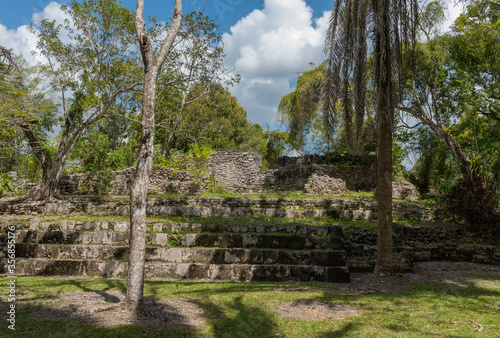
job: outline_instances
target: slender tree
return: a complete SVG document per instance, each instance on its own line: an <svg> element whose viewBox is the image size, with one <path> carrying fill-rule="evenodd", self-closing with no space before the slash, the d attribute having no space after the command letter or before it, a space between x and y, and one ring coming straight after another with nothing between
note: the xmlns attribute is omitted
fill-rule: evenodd
<svg viewBox="0 0 500 338"><path fill-rule="evenodd" d="M366 95L367 85L371 84L375 91L376 118L378 127L378 157L377 184L378 218L378 238L375 274L382 275L393 273L392 246L392 153L394 114L394 108L399 100L398 82L403 80L401 70L403 52L414 48L416 37L416 27L418 20L418 0L340 0L335 2L327 34L326 49L328 56L328 66L323 113L327 130L333 133L338 112L342 110L347 138L355 134L351 125L353 120L357 122L355 126L356 135L360 135L366 104ZM369 52L373 52L371 81L367 82L367 67ZM350 143L355 144L353 139Z"/></svg>
<svg viewBox="0 0 500 338"><path fill-rule="evenodd" d="M135 22L135 27L144 65L144 80L140 147L136 169L131 189L130 210L130 217L131 231L127 286L127 293L126 302L129 309L136 313L143 309L143 295L145 252L146 226L146 198L153 159L155 124L155 105L157 80L162 66L171 50L180 27L182 20L182 0L176 0L174 6L174 14L170 28L157 54L151 43L151 39L145 30L145 22L143 18L144 0L138 0L136 9Z"/></svg>

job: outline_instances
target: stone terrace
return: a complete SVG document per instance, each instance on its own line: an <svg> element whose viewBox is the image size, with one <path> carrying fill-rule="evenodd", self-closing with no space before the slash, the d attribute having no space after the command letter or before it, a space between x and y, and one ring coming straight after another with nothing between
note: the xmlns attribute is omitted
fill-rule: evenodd
<svg viewBox="0 0 500 338"><path fill-rule="evenodd" d="M348 282L350 271L373 271L376 251L376 231L346 227L344 222L376 218L376 203L368 201L311 199L247 198L218 198L176 197L171 199L151 198L148 202L148 213L155 216L148 220L146 277L170 280L188 279L250 281L299 281ZM0 204L1 213L6 216L0 219L0 242L6 243L7 225L16 225L16 268L19 275L63 275L85 277L124 278L127 273L129 222L125 221L128 210L127 201L117 200L103 204L76 199L70 202L13 204L5 202ZM494 247L457 243L457 238L463 236L462 228L438 229L432 227L395 226L394 242L394 258L397 271L412 271L414 261L439 260L468 261L491 264L495 261ZM436 219L441 216L435 210L408 203L394 203L395 213L414 220ZM100 220L72 220L89 218L80 214L101 214ZM5 272L6 258L1 258L0 272ZM6 257L5 244L0 255ZM56 220L42 221L49 216ZM302 219L316 217L318 221ZM179 221L173 221L172 216L179 217Z"/></svg>

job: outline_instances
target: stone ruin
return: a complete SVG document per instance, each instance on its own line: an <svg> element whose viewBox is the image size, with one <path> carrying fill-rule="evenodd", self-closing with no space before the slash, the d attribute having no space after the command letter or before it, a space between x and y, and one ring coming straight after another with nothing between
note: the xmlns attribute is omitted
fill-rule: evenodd
<svg viewBox="0 0 500 338"><path fill-rule="evenodd" d="M284 159L285 165L274 170L262 171L262 155L254 152L216 151L207 164L208 175L201 180L189 171L154 167L150 183L150 191L181 193L187 195L167 198L155 197L147 198L147 214L155 217L147 220L146 278L252 281L299 281L348 282L353 271L372 271L375 265L377 232L373 230L345 227L344 221L376 220L378 204L374 201L337 198L272 198L220 197L204 198L192 196L207 188L213 179L227 191L244 194L292 190L301 190L309 194L341 195L347 190L374 190L376 181L376 168L372 166L353 168L310 163L306 164ZM0 215L20 215L13 218L0 219L0 243L6 243L6 229L13 225L16 229L16 273L20 275L49 275L108 278L124 278L127 274L128 244L130 236L130 224L119 216L129 214L128 200L118 197L101 202L86 196L76 196L70 200L50 202L11 203L6 200L0 202ZM497 260L493 246L458 243L465 230L459 227L441 228L423 225L409 227L395 225L394 259L396 271L412 271L414 262L434 260L463 261L492 264ZM444 219L443 210L404 201L394 201L393 214L395 218L417 220L421 223ZM93 190L97 179L88 173L64 177L59 187L63 193L72 194ZM113 178L109 190L112 195L128 195L134 168L112 172ZM417 198L414 188L404 183L394 183L395 198L410 200ZM193 222L191 217L232 217L237 221L203 224ZM100 221L77 221L63 218L75 214L107 215ZM0 251L0 273L5 272L7 261L5 244ZM328 217L332 224L320 225L306 220ZM41 221L38 215L58 215L59 221ZM189 216L175 222L166 216ZM248 220L253 216L266 217L256 223ZM277 219L293 218L294 222L279 222Z"/></svg>
<svg viewBox="0 0 500 338"><path fill-rule="evenodd" d="M328 176L320 176L315 173L309 177L308 182L304 186L306 194L317 195L340 195L346 192L346 183L342 180L337 178L333 178Z"/></svg>
<svg viewBox="0 0 500 338"><path fill-rule="evenodd" d="M207 162L204 176L200 178L195 176L190 170L189 162L183 170L158 167L153 168L149 184L149 191L156 193L191 195L196 195L209 189L214 183L228 192L239 194L254 194L271 193L283 191L303 191L307 194L314 195L342 195L347 189L353 191L373 191L376 187L376 168L375 164L362 167L352 167L329 165L324 164L324 159L320 156L309 156L302 162L300 158L281 156L278 161L279 165L278 169L262 171L262 155L257 152L222 150L216 150ZM96 191L98 180L97 175L90 173L63 176L59 183L59 193L64 195L90 193ZM129 195L134 168L111 172L112 180L109 185L107 193L111 195ZM420 198L417 190L409 181L393 182L393 199L416 201ZM26 186L33 192L36 188L35 184L25 181L17 181L14 190L9 195L19 195ZM18 175L13 172L13 178Z"/></svg>
<svg viewBox="0 0 500 338"><path fill-rule="evenodd" d="M252 194L271 193L281 191L304 191L309 194L330 194L337 195L349 190L362 190L369 191L374 189L376 185L376 166L360 167L346 167L327 165L308 164L304 165L281 160L284 166L277 169L262 171L262 156L259 152L215 150L207 164L206 175L200 179L195 177L190 171L188 164L187 170L178 170L155 167L152 172L149 190L153 192L195 195L208 188L214 182L226 191L239 194ZM88 173L66 176L62 177L59 186L60 192L64 194L73 194L86 191L92 191L97 179ZM128 195L133 174L134 168L111 172L113 178L109 188L109 193L113 195Z"/></svg>

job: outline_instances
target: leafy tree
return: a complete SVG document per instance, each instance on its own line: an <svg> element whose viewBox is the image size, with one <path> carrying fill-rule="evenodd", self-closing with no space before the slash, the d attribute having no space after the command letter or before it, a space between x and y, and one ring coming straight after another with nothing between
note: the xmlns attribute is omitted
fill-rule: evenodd
<svg viewBox="0 0 500 338"><path fill-rule="evenodd" d="M220 83L199 83L194 85L184 100L191 103L184 106L182 114L178 115L174 112L175 125L172 125L168 140L159 135L163 130L157 131L157 142L162 143L169 142L168 149L175 149L187 152L193 144L204 145L214 149L251 150L265 152L266 142L263 130L260 125L253 125L247 121L247 113L239 104L236 98ZM175 108L175 100L167 101L162 98L157 106L170 113Z"/></svg>
<svg viewBox="0 0 500 338"><path fill-rule="evenodd" d="M138 68L135 64L135 57L132 51L133 36L132 13L115 0L86 0L81 2L72 1L69 6L62 6L63 10L70 16L71 20L66 20L63 26L44 20L36 27L32 25L32 30L38 35L38 51L45 57L47 64L44 69L54 90L59 91L62 110L60 120L61 133L57 151L53 158L49 157L37 136L29 125L24 127L23 131L30 142L33 151L39 160L44 172L42 184L34 198L38 200L50 199L54 195L68 155L87 128L103 118L111 112L116 102L123 100L123 95L139 85Z"/></svg>
<svg viewBox="0 0 500 338"><path fill-rule="evenodd" d="M43 84L39 75L39 67L24 68L24 61L21 57L15 58L10 51L0 46L0 52L3 56L0 62L0 123L2 127L0 131L1 152L3 156L2 167L11 169L15 164L19 156L24 150L23 136L25 136L32 149L42 153L42 160L50 155L42 152L49 140L45 135L52 130L55 120L56 105L39 89Z"/></svg>
<svg viewBox="0 0 500 338"><path fill-rule="evenodd" d="M315 152L339 152L360 153L373 151L374 129L372 108L367 106L366 113L360 118L364 120L360 125L360 135L355 139L357 145L353 146L352 134L343 119L345 116L335 116L334 121L327 130L323 107L324 92L327 83L326 78L328 71L327 65L324 63L302 74L297 78L296 89L282 98L278 107L278 120L281 125L285 126L289 135L288 142L297 150L313 147ZM353 96L352 90L347 95Z"/></svg>
<svg viewBox="0 0 500 338"><path fill-rule="evenodd" d="M464 218L479 222L479 218L469 217L474 214L480 214L495 223L496 193L498 182L500 178L500 162L497 155L500 150L499 138L500 134L499 103L500 57L499 40L498 11L488 3L479 3L469 6L467 12L461 15L456 21L451 34L440 36L432 36L430 27L435 23L431 20L422 30L428 39L426 43L417 46L417 60L419 67L413 71L408 83L407 99L400 103L399 109L410 113L431 129L453 154L460 165L463 176L452 190L457 198L448 200L450 211L464 213ZM428 153L423 156L422 163L430 161L432 157ZM478 200L470 204L470 197L477 194ZM428 15L438 21L439 15ZM428 11L438 11L435 6ZM421 168L430 167L429 163Z"/></svg>
<svg viewBox="0 0 500 338"><path fill-rule="evenodd" d="M324 85L327 68L325 62L319 66L303 73L297 78L296 89L282 98L278 107L278 113L277 117L280 124L286 127L289 135L289 141L297 150L303 147L307 144L306 135L315 127L315 122L322 119L321 113L321 95Z"/></svg>
<svg viewBox="0 0 500 338"><path fill-rule="evenodd" d="M434 37L425 43L417 46L417 61L420 67L413 71L408 86L408 99L401 102L398 108L413 115L431 129L448 147L460 163L465 177L472 178L475 174L477 165L493 155L498 150L498 144L494 136L497 131L500 70L498 66L498 56L500 52L497 41L498 30L496 34L492 23L497 21L494 12L485 10L485 4L473 5L456 22L452 34ZM427 37L432 37L424 30Z"/></svg>
<svg viewBox="0 0 500 338"><path fill-rule="evenodd" d="M269 130L269 127L265 132L266 140L267 138L266 150L264 154L264 162L269 169L276 169L278 166L278 157L286 152L291 146L288 141L289 139L289 134L286 132L282 132L278 130Z"/></svg>
<svg viewBox="0 0 500 338"><path fill-rule="evenodd" d="M222 36L216 23L203 14L195 12L185 15L172 51L168 57L165 69L160 76L157 89L156 114L157 128L155 142L161 145L162 156L167 156L172 148L179 148L185 151L189 148L188 143L201 142L193 137L191 126L186 119L188 106L212 92L212 86L218 83L230 85L239 80L237 76L230 76L226 74L226 70L223 65L223 50L221 42ZM181 147L178 142L183 143Z"/></svg>

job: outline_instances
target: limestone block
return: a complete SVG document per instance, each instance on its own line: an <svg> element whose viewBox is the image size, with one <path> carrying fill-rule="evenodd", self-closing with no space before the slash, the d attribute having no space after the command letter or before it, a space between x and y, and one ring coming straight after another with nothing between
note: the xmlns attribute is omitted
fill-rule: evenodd
<svg viewBox="0 0 500 338"><path fill-rule="evenodd" d="M419 194L415 186L409 182L405 181L400 181L398 182L393 182L392 185L392 189L393 199L407 199L410 201L418 201L419 199Z"/></svg>
<svg viewBox="0 0 500 338"><path fill-rule="evenodd" d="M127 222L117 222L114 227L114 230L117 231L121 232L125 232L129 230L129 223Z"/></svg>
<svg viewBox="0 0 500 338"><path fill-rule="evenodd" d="M341 179L337 178L333 178L329 176L321 176L315 173L313 173L309 178L306 183L304 187L306 193L314 195L328 194L339 195L346 192L346 186L345 182Z"/></svg>
<svg viewBox="0 0 500 338"><path fill-rule="evenodd" d="M159 233L157 234L156 235L156 244L164 246L168 244L168 235L164 233Z"/></svg>

